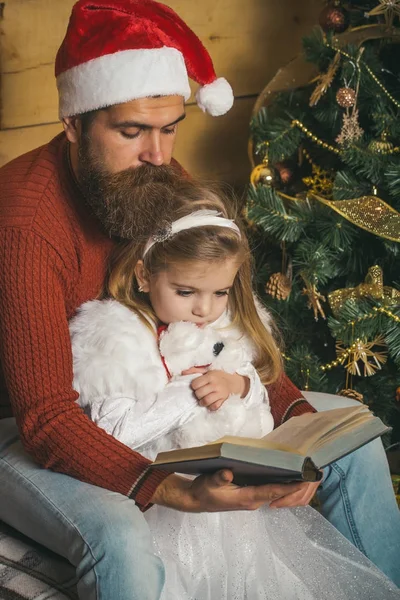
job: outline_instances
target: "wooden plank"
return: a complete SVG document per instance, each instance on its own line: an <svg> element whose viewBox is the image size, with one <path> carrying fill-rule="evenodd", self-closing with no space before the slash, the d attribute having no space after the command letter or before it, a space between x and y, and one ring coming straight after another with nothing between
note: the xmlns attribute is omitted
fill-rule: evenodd
<svg viewBox="0 0 400 600"><path fill-rule="evenodd" d="M213 118L203 113L195 106L187 107L187 119L181 123L174 155L181 164L193 175L213 180L224 181L240 186L247 182L250 168L247 156L248 125L255 98L237 100L233 109L223 117ZM60 124L45 125L11 130L0 131L0 165L4 164L21 154L46 143L61 130Z"/></svg>
<svg viewBox="0 0 400 600"><path fill-rule="evenodd" d="M212 180L223 181L239 186L248 181L250 167L247 155L247 146L249 131L249 122L255 98L237 99L230 113L216 119L206 115L195 106L187 108L188 117L181 125L174 154L184 167L193 175Z"/></svg>
<svg viewBox="0 0 400 600"><path fill-rule="evenodd" d="M196 3L185 0L169 0L168 4L194 29L212 55L217 73L231 81L236 96L245 96L259 93L278 68L284 64L299 51L302 37L316 22L324 0L287 0L279 3L274 0L246 0L245 9L243 0L204 0ZM6 0L1 28L0 47L2 58L1 110L0 117L1 129L7 129L57 121L57 95L54 78L54 57L63 37L73 0Z"/></svg>
<svg viewBox="0 0 400 600"><path fill-rule="evenodd" d="M45 125L8 130L0 130L0 167L20 155L44 144L58 134L63 129L60 123Z"/></svg>

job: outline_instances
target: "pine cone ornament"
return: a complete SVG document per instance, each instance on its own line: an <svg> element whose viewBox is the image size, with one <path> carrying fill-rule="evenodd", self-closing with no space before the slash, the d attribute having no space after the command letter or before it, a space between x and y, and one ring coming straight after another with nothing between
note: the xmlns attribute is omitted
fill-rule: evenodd
<svg viewBox="0 0 400 600"><path fill-rule="evenodd" d="M270 276L265 288L266 292L274 298L281 300L285 300L289 297L291 290L291 281L287 276L282 273L275 273Z"/></svg>
<svg viewBox="0 0 400 600"><path fill-rule="evenodd" d="M364 398L362 394L352 389L342 389L339 393L340 396L342 396L356 400L362 403L363 403L363 398Z"/></svg>

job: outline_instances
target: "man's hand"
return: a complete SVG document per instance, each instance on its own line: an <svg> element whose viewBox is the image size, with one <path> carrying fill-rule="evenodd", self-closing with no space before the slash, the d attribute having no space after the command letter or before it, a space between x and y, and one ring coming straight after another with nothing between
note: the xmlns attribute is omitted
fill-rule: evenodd
<svg viewBox="0 0 400 600"><path fill-rule="evenodd" d="M191 386L196 396L199 401L199 405L206 407L209 411L214 411L218 410L231 394L237 394L244 398L247 394L249 390L250 384L249 378L242 375L226 373L225 371L217 370L208 371L202 368L194 367L183 372L182 375L186 375L196 373L202 374L191 382Z"/></svg>
<svg viewBox="0 0 400 600"><path fill-rule="evenodd" d="M273 501L270 505L271 508L284 508L300 506L304 506L308 505L315 494L321 482L322 481L308 483L307 482L301 483L301 489L297 490L286 495Z"/></svg>
<svg viewBox="0 0 400 600"><path fill-rule="evenodd" d="M232 484L233 476L232 472L228 470L223 470L211 475L202 475L193 480L189 480L174 474L168 477L162 482L153 495L151 503L186 512L212 512L242 510L255 510L266 504L270 505L286 498L290 498L291 506L300 505L292 503L297 496L302 500L309 485L305 483L285 484L270 484L259 486L240 487Z"/></svg>

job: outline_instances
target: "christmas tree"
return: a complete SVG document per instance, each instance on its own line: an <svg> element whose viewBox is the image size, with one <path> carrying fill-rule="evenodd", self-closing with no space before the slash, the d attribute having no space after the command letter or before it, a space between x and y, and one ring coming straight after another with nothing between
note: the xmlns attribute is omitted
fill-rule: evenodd
<svg viewBox="0 0 400 600"><path fill-rule="evenodd" d="M252 123L251 136L252 156L257 164L252 173L247 212L256 262L257 283L263 300L276 319L284 341L283 351L287 373L300 388L341 394L360 399L389 424L396 408L396 390L400 385L400 0L359 0L354 2L329 2L320 14L320 24L303 41L303 54L279 72L261 95Z"/></svg>

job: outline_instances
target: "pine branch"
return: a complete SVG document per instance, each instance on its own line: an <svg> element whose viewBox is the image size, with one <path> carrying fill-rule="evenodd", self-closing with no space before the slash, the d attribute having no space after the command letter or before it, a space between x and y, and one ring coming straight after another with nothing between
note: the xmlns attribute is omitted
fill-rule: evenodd
<svg viewBox="0 0 400 600"><path fill-rule="evenodd" d="M340 200L358 197L369 194L371 191L371 185L364 178L360 179L357 176L352 170L348 169L337 171L333 187L333 196L334 200Z"/></svg>
<svg viewBox="0 0 400 600"><path fill-rule="evenodd" d="M324 285L329 280L336 276L338 271L338 266L336 256L327 245L313 239L308 238L300 240L294 252L293 264L311 284Z"/></svg>
<svg viewBox="0 0 400 600"><path fill-rule="evenodd" d="M315 27L312 31L310 35L303 37L302 43L306 60L318 64L321 70L327 67L329 63L335 54L336 53L325 44L325 35L320 27ZM332 32L327 32L326 37L329 43L332 43L333 36Z"/></svg>
<svg viewBox="0 0 400 600"><path fill-rule="evenodd" d="M284 158L292 156L297 150L303 136L302 132L297 128L291 125L292 119L276 118L271 117L269 109L263 108L253 120L251 124L251 129L256 145L260 147L261 153L265 153L265 149L264 142L269 141L268 155L271 162L276 162Z"/></svg>
<svg viewBox="0 0 400 600"><path fill-rule="evenodd" d="M379 185L383 178L383 174L389 161L388 155L381 154L376 154L370 151L367 147L357 144L353 144L345 148L342 154L342 158L345 164L356 172L358 176L367 178L372 184Z"/></svg>
<svg viewBox="0 0 400 600"><path fill-rule="evenodd" d="M400 196L400 162L398 161L391 160L387 166L384 175L384 181L392 197L399 198Z"/></svg>
<svg viewBox="0 0 400 600"><path fill-rule="evenodd" d="M307 346L301 345L297 345L292 348L285 363L285 370L290 379L301 389L308 389L320 391L325 391L327 386L327 378L325 374L321 369L321 364L318 356L311 352Z"/></svg>
<svg viewBox="0 0 400 600"><path fill-rule="evenodd" d="M257 186L257 188L249 188L249 199L248 218L256 223L264 230L264 232L271 235L280 242L282 241L293 242L298 240L304 231L305 223L296 213L296 207L294 202L291 212L287 211L281 198L275 193L273 189L266 186Z"/></svg>
<svg viewBox="0 0 400 600"><path fill-rule="evenodd" d="M315 231L318 235L318 239L322 240L333 250L339 254L351 251L352 245L358 234L355 227L337 213L326 206L318 205L315 212Z"/></svg>

